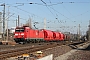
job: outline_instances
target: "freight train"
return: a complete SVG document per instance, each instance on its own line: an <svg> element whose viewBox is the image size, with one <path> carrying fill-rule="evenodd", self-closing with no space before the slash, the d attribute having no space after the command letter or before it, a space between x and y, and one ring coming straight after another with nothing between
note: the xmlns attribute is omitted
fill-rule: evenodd
<svg viewBox="0 0 90 60"><path fill-rule="evenodd" d="M60 32L53 31L44 29L37 30L29 28L28 26L23 26L21 27L16 27L14 35L14 41L17 43L21 43L21 42L25 43L34 42L32 43L36 42L34 43L39 42L52 42L63 41L67 38L66 35Z"/></svg>

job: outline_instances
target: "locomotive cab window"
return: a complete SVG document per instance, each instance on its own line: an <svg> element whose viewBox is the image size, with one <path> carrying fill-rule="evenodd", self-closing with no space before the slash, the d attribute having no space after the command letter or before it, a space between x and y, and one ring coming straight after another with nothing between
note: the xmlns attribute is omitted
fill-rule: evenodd
<svg viewBox="0 0 90 60"><path fill-rule="evenodd" d="M15 32L24 32L24 29L16 29Z"/></svg>

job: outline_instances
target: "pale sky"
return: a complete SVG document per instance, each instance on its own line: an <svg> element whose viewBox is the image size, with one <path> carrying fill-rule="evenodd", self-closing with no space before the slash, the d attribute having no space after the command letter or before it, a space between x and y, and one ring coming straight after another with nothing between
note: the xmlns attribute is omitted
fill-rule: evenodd
<svg viewBox="0 0 90 60"><path fill-rule="evenodd" d="M33 22L38 22L38 24L36 24L36 27L39 29L43 29L44 27L44 19L46 19L46 29L53 30L59 30L63 32L68 31L73 33L77 33L79 26L80 23L80 30L83 35L88 29L89 22L90 18L90 0L0 0L0 5L4 3L5 3L5 15L6 19L8 16L8 11L9 13L9 17L8 26L9 28L14 27L15 27L16 22L14 21L16 20L18 15L20 16L20 24L25 24L28 19L31 18L32 22L32 27L34 28L33 24L35 23ZM3 12L3 6L0 6L0 12ZM33 3L34 4L29 4L29 3Z"/></svg>

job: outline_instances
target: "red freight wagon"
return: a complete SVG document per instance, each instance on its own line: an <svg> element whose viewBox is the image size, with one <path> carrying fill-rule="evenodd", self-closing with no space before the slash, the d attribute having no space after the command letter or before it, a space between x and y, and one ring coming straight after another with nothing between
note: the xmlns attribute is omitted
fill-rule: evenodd
<svg viewBox="0 0 90 60"><path fill-rule="evenodd" d="M47 41L53 41L53 35L52 31L48 30L44 30L43 28L44 36L44 40Z"/></svg>
<svg viewBox="0 0 90 60"><path fill-rule="evenodd" d="M61 38L60 40L64 40L64 34L60 32Z"/></svg>
<svg viewBox="0 0 90 60"><path fill-rule="evenodd" d="M63 40L65 40L66 36L67 35L63 34Z"/></svg>
<svg viewBox="0 0 90 60"><path fill-rule="evenodd" d="M60 40L59 33L57 32L52 31L53 33L54 41Z"/></svg>
<svg viewBox="0 0 90 60"><path fill-rule="evenodd" d="M62 40L61 35L63 34L59 33L59 40Z"/></svg>

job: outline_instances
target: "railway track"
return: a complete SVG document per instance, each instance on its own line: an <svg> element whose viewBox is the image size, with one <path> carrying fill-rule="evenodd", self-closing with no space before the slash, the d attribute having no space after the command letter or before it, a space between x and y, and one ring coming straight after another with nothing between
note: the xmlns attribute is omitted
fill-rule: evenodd
<svg viewBox="0 0 90 60"><path fill-rule="evenodd" d="M52 44L50 45L39 46L33 47L28 47L20 49L16 49L7 51L1 51L0 54L0 59L3 59L12 57L21 55L27 53L35 52L36 51L45 49L57 46L57 44Z"/></svg>
<svg viewBox="0 0 90 60"><path fill-rule="evenodd" d="M25 45L21 44L11 45L0 45L0 51L5 50L15 49L20 48L28 47L32 46L30 47L35 46L45 45L45 42L44 44L42 43L31 43L29 44L23 44ZM47 42L47 44L48 44L48 43Z"/></svg>
<svg viewBox="0 0 90 60"><path fill-rule="evenodd" d="M57 46L63 45L74 44L74 42L69 42L65 41L67 42L62 42L58 43L60 42L54 43L47 43L43 45L43 42L41 45L41 43L37 46L33 45L31 46L29 45L28 47L28 43L25 47L25 45L21 46L23 45L19 46L18 45L13 48L14 47L11 47L7 50L8 49L4 50L2 49L0 52L0 60L12 57L18 56L23 54L30 53L37 51L42 50L49 48L51 48ZM75 43L76 43L76 42L75 41ZM8 48L8 47L7 46L7 48Z"/></svg>
<svg viewBox="0 0 90 60"><path fill-rule="evenodd" d="M89 46L90 42L90 41L81 41L81 42L68 44L68 46L69 46L74 49L83 49L87 48ZM85 45L85 48L84 47Z"/></svg>

